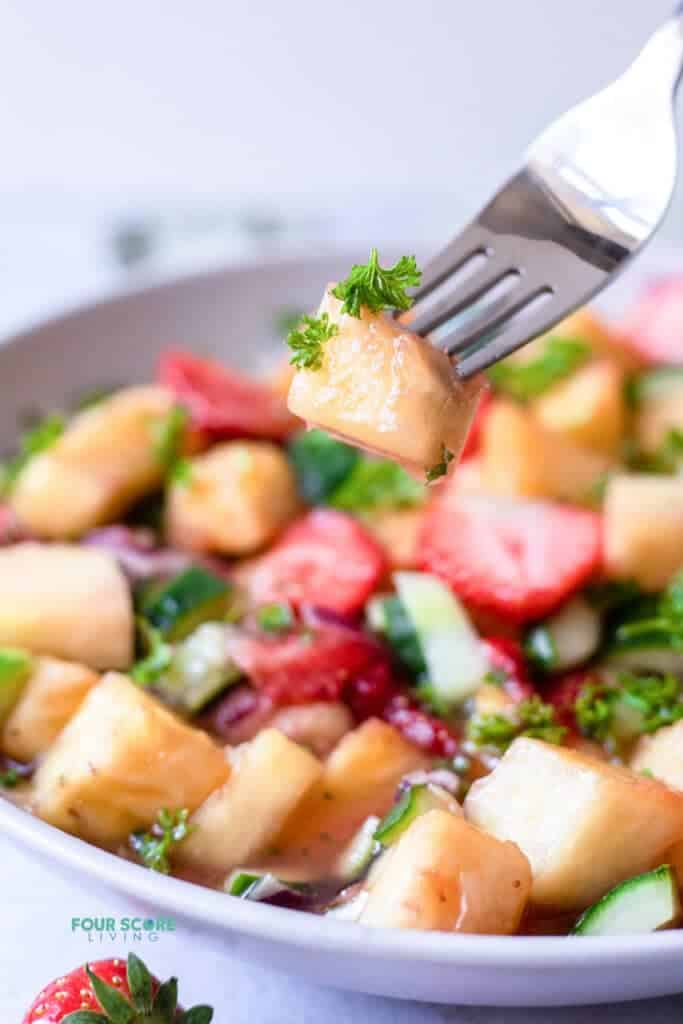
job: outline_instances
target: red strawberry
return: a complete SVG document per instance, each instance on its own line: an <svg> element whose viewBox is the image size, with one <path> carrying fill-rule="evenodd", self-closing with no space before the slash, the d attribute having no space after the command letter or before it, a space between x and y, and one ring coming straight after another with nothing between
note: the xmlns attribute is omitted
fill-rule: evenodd
<svg viewBox="0 0 683 1024"><path fill-rule="evenodd" d="M287 529L275 546L258 561L251 571L248 584L252 598L257 603L283 601L299 606L306 604L326 608L343 615L352 615L359 612L386 572L385 554L379 544L357 520L343 513L328 509L315 509Z"/></svg>
<svg viewBox="0 0 683 1024"><path fill-rule="evenodd" d="M383 719L393 726L412 744L437 757L451 759L457 754L460 746L459 740L443 721L422 709L414 700L404 693L391 699L382 713Z"/></svg>
<svg viewBox="0 0 683 1024"><path fill-rule="evenodd" d="M177 1004L177 981L174 977L162 984L152 977L143 962L131 952L126 962L119 959L109 959L81 967L49 984L39 995L23 1019L22 1024L143 1024L210 1024L213 1018L213 1010L207 1006L197 1006L185 1012Z"/></svg>
<svg viewBox="0 0 683 1024"><path fill-rule="evenodd" d="M634 307L622 322L620 328L624 341L650 364L668 364L683 365L683 274L669 276L653 283L646 289Z"/></svg>
<svg viewBox="0 0 683 1024"><path fill-rule="evenodd" d="M499 614L514 622L522 622L542 617L558 606L597 571L601 557L601 520L596 514L578 508L546 502L502 499L446 492L433 502L425 517L419 545L422 566L447 580L460 597L475 608Z"/></svg>
<svg viewBox="0 0 683 1024"><path fill-rule="evenodd" d="M158 374L160 383L175 393L180 401L189 410L195 427L215 438L250 437L282 440L301 426L301 422L289 412L282 396L266 383L256 381L229 369L215 361L203 359L183 351L168 351L161 357Z"/></svg>
<svg viewBox="0 0 683 1024"><path fill-rule="evenodd" d="M514 702L520 702L533 697L535 689L529 677L527 663L521 645L516 641L506 637L489 637L482 640L487 657L493 673L501 676L500 681L504 691Z"/></svg>
<svg viewBox="0 0 683 1024"><path fill-rule="evenodd" d="M337 700L350 681L366 672L385 656L379 644L361 630L338 626L326 625L312 629L297 627L285 635L271 636L261 632L249 631L234 634L229 643L231 656L256 688L276 704L289 704Z"/></svg>

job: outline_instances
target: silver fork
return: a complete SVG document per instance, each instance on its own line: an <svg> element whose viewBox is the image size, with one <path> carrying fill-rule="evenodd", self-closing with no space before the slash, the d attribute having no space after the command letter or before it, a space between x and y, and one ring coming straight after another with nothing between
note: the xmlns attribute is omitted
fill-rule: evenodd
<svg viewBox="0 0 683 1024"><path fill-rule="evenodd" d="M419 334L435 332L434 343L458 359L455 372L464 379L503 358L548 329L609 284L656 231L670 203L676 179L676 142L673 101L683 67L683 2L672 16L651 38L629 69L608 87L560 117L530 146L525 164L460 235L448 244L425 268L409 324Z"/></svg>

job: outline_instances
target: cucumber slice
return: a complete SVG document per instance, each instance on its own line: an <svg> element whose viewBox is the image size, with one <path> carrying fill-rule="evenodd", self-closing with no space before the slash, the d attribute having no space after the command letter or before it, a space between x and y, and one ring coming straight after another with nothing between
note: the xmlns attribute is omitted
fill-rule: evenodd
<svg viewBox="0 0 683 1024"><path fill-rule="evenodd" d="M33 670L33 659L26 651L16 648L0 648L0 724L4 721L12 710Z"/></svg>
<svg viewBox="0 0 683 1024"><path fill-rule="evenodd" d="M420 640L413 621L401 599L396 596L389 596L384 602L385 629L387 640L396 653L399 659L416 679L422 679L427 674L427 667Z"/></svg>
<svg viewBox="0 0 683 1024"><path fill-rule="evenodd" d="M227 654L227 631L230 627L223 623L207 622L201 625L175 649L169 667L154 684L154 689L164 701L186 712L197 713L211 700L241 677L241 672Z"/></svg>
<svg viewBox="0 0 683 1024"><path fill-rule="evenodd" d="M393 578L401 602L414 629L425 664L427 681L435 696L443 703L450 706L461 704L475 692L489 668L480 639L471 624L463 607L445 584L433 575L419 572L397 572Z"/></svg>
<svg viewBox="0 0 683 1024"><path fill-rule="evenodd" d="M680 901L675 876L670 866L662 866L653 871L640 875L620 884L609 892L597 903L591 907L579 918L571 934L586 936L608 936L650 933L673 923L680 915Z"/></svg>
<svg viewBox="0 0 683 1024"><path fill-rule="evenodd" d="M583 597L575 597L565 604L557 614L530 630L525 640L525 651L529 660L546 672L562 671L579 666L589 660L599 647L602 632L600 615Z"/></svg>
<svg viewBox="0 0 683 1024"><path fill-rule="evenodd" d="M300 433L291 442L288 449L289 457L292 463L300 492L308 504L319 504L324 502L349 475L360 458L360 453L357 449L333 438L321 430L312 430Z"/></svg>
<svg viewBox="0 0 683 1024"><path fill-rule="evenodd" d="M447 810L453 813L459 813L459 806L453 797L444 789L431 783L425 783L412 786L404 792L398 801L381 821L374 832L373 839L384 848L394 845L417 817L435 809Z"/></svg>
<svg viewBox="0 0 683 1024"><path fill-rule="evenodd" d="M337 860L336 873L344 880L349 883L359 880L366 872L379 848L374 835L381 823L381 819L375 815L368 817Z"/></svg>
<svg viewBox="0 0 683 1024"><path fill-rule="evenodd" d="M225 890L228 894L243 899L262 901L283 893L299 894L305 891L307 887L304 883L292 883L284 881L271 873L257 874L238 869L231 874L226 883Z"/></svg>
<svg viewBox="0 0 683 1024"><path fill-rule="evenodd" d="M167 641L178 641L184 639L202 622L219 620L226 615L234 592L232 585L222 578L199 567L191 567L175 577L161 588L156 588L144 599L141 611L143 616Z"/></svg>

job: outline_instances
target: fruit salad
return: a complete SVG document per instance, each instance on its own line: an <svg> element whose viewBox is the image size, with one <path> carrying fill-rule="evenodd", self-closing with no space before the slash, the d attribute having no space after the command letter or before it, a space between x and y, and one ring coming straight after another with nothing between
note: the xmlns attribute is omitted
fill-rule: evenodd
<svg viewBox="0 0 683 1024"><path fill-rule="evenodd" d="M679 926L683 860L683 320L683 278L657 283L619 323L584 309L475 381L459 385L444 354L410 331L410 290L420 279L412 256L384 269L375 253L325 292L318 313L299 317L288 335L290 365L261 380L179 349L164 353L156 379L83 399L77 409L46 410L2 467L0 509L0 793L44 821L141 866L216 890L217 898L267 903L367 926L488 934L612 935Z"/></svg>

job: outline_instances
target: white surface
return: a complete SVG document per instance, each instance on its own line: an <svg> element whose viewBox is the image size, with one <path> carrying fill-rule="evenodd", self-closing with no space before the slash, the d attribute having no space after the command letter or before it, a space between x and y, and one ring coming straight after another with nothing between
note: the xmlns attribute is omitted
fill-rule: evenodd
<svg viewBox="0 0 683 1024"><path fill-rule="evenodd" d="M590 947L587 940L564 950L563 940L535 941L533 951L540 962L546 955L560 963L562 977L549 980L552 968L523 979L529 955L516 939L459 941L457 946L446 936L364 933L363 937L344 934L354 948L353 956L342 950L347 945L322 922L288 915L241 903L224 903L207 891L198 892L125 865L39 825L47 849L68 848L103 875L112 874L158 903L173 889L175 905L206 919L229 916L234 927L273 937L267 954L289 961L313 977L340 978L345 970L347 983L395 991L420 976L417 987L445 998L464 983L473 999L488 991L493 999L506 999L496 964L509 957L518 965L513 972L521 987L513 998L537 999L542 992L552 998L585 998L609 975L608 989L616 998L625 991L663 990L680 984L681 933L624 942L621 947L637 964L608 968L598 953L617 949L617 943ZM132 368L152 354L140 351L139 341L149 335L149 346L164 344L159 332L163 317L177 325L180 336L200 345L226 341L223 325L231 319L235 338L258 338L270 315L260 296L276 304L297 291L296 279L312 285L314 275L329 277L333 268L317 266L288 273L277 267L222 279L206 311L210 291L197 294L197 283L136 305L135 321L124 322L120 308L103 306L94 313L37 333L12 358L26 351L32 372L31 391L39 399L49 393L73 393L86 370L74 356L89 347L88 372L96 372L108 353L113 361ZM83 958L101 956L100 948L70 934L71 916L117 916L137 910L137 897L124 900L96 888L82 869L71 886L0 842L0 857L7 879L0 957L0 1005L18 1012L40 984ZM335 1021L365 1016L378 1021L398 1015L398 1020L533 1020L534 1016L496 1011L449 1010L389 1005L385 1002L312 989L302 982L281 980L257 967L210 954L211 940L193 931L162 938L150 951L151 965L161 973L176 971L184 977L187 999L229 1000L229 1016L220 1009L216 1020L279 1021L285 1006L288 1015L318 1020L323 1013ZM399 955L402 948L411 956L411 967L389 961L375 971L374 953L390 947ZM589 1021L591 1012L549 1010L535 1019ZM468 979L453 960L462 954L472 962L481 956L483 968ZM9 390L0 413L3 430L10 430L14 390ZM298 936L304 945L315 932L312 948L287 951L280 939ZM577 954L599 969L597 974L580 965L573 977L566 969ZM423 949L426 970L418 969L413 947ZM5 369L15 365L18 381L26 380L17 363L2 362ZM620 1020L634 1019L631 1009L618 1009ZM50 347L60 350L60 360L49 360ZM642 1011L656 1021L657 1006ZM107 336L121 338L116 348L106 342ZM354 954L362 940L368 956ZM126 947L120 942L114 951L125 955ZM442 967L429 966L440 955ZM600 1009L605 1020L612 1011ZM2 810L5 826L11 818ZM21 814L22 828L30 822ZM137 322L139 337L131 329Z"/></svg>

